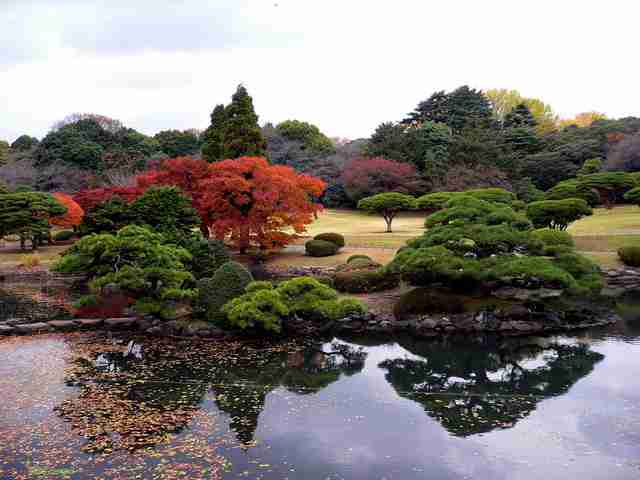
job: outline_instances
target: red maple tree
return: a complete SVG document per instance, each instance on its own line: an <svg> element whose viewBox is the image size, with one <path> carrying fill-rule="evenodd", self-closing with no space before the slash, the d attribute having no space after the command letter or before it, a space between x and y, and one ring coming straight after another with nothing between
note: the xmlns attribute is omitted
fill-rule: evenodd
<svg viewBox="0 0 640 480"><path fill-rule="evenodd" d="M53 197L61 204L67 208L67 213L60 216L50 218L49 222L50 224L66 228L72 228L78 226L82 221L84 214L84 210L71 196L60 192L53 193Z"/></svg>
<svg viewBox="0 0 640 480"><path fill-rule="evenodd" d="M196 207L201 214L203 221L212 231L217 238L223 239L229 237L234 245L242 252L254 245L264 249L282 247L302 233L322 206L315 201L324 191L326 184L321 180L305 175L298 174L290 167L279 165L270 165L266 159L261 157L242 157L234 160L226 160L208 165L209 175L199 182L199 197Z"/></svg>

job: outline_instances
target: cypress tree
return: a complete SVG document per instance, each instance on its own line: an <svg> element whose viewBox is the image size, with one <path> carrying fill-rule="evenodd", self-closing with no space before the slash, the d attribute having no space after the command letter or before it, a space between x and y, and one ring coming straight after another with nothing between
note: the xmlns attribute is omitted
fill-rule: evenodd
<svg viewBox="0 0 640 480"><path fill-rule="evenodd" d="M204 133L203 140L202 155L208 162L212 162L224 159L223 145L224 135L224 128L226 117L224 105L220 104L215 107L210 116L211 123Z"/></svg>
<svg viewBox="0 0 640 480"><path fill-rule="evenodd" d="M224 158L238 158L244 156L265 156L267 146L266 141L258 124L258 117L254 110L253 102L246 89L243 85L239 85L236 91L232 97L232 103L225 108L225 117L223 147Z"/></svg>

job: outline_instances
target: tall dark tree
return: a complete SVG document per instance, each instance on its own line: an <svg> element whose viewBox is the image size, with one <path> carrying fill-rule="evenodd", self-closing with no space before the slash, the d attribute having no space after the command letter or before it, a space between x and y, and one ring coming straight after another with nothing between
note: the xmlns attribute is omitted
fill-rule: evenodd
<svg viewBox="0 0 640 480"><path fill-rule="evenodd" d="M225 118L223 148L224 157L233 159L245 156L264 156L266 153L266 141L263 136L258 121L258 116L255 112L252 98L243 85L239 85L236 91L232 97L232 102L225 109Z"/></svg>
<svg viewBox="0 0 640 480"><path fill-rule="evenodd" d="M195 154L199 149L200 143L197 132L190 130L180 131L178 130L168 130L157 133L154 137L159 143L163 153L173 158Z"/></svg>
<svg viewBox="0 0 640 480"><path fill-rule="evenodd" d="M14 151L21 152L30 150L38 145L39 142L37 138L25 134L18 137L11 145L11 149Z"/></svg>
<svg viewBox="0 0 640 480"><path fill-rule="evenodd" d="M397 161L405 162L408 161L406 138L405 133L407 129L406 125L390 122L386 122L379 125L369 140L365 148L365 153L369 156L374 157L378 156Z"/></svg>
<svg viewBox="0 0 640 480"><path fill-rule="evenodd" d="M223 143L224 139L225 112L225 108L223 104L218 104L211 113L210 118L211 121L210 125L203 134L202 156L209 162L218 161L224 159Z"/></svg>

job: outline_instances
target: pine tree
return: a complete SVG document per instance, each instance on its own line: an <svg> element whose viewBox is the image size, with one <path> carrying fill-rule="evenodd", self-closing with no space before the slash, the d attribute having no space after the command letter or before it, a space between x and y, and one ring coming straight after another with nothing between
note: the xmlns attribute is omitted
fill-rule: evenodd
<svg viewBox="0 0 640 480"><path fill-rule="evenodd" d="M254 110L252 99L243 85L239 85L236 91L232 97L232 103L225 108L225 116L223 146L223 150L224 158L229 158L233 159L245 156L265 156L266 152L266 141L258 124L258 117Z"/></svg>
<svg viewBox="0 0 640 480"><path fill-rule="evenodd" d="M224 105L218 104L214 109L210 116L211 122L210 126L207 128L203 135L203 139L202 156L209 162L218 161L224 159L223 147L224 133L224 126L226 118L225 109Z"/></svg>
<svg viewBox="0 0 640 480"><path fill-rule="evenodd" d="M510 112L505 115L504 124L504 128L518 128L522 127L531 128L535 127L537 123L528 106L524 103L520 103Z"/></svg>

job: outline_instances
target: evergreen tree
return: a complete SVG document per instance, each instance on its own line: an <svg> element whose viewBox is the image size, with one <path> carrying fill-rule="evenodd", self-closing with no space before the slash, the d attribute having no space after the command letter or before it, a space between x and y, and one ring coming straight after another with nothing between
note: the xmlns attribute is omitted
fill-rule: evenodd
<svg viewBox="0 0 640 480"><path fill-rule="evenodd" d="M504 123L503 124L504 128L518 128L522 127L531 128L536 127L537 123L528 106L524 103L519 103L514 109L505 115Z"/></svg>
<svg viewBox="0 0 640 480"><path fill-rule="evenodd" d="M422 172L425 178L433 182L443 179L449 167L449 145L451 141L451 133L449 127L445 124L428 121L415 130L416 151L418 156L416 160L420 161L421 165L416 165Z"/></svg>
<svg viewBox="0 0 640 480"><path fill-rule="evenodd" d="M232 103L225 108L225 116L223 146L223 150L224 158L229 158L233 159L245 156L265 156L267 146L261 130L258 124L258 117L254 110L252 99L243 85L239 85L236 91L232 97Z"/></svg>
<svg viewBox="0 0 640 480"><path fill-rule="evenodd" d="M203 139L202 156L209 162L218 161L224 159L223 149L224 131L224 126L226 118L224 105L220 104L215 107L210 116L211 123L203 135Z"/></svg>

